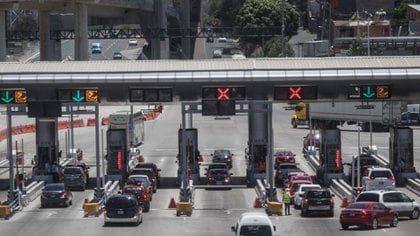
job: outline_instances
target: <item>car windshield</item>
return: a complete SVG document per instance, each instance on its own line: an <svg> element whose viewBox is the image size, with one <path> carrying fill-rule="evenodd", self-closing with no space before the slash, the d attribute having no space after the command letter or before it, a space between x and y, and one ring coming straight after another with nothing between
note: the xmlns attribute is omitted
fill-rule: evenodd
<svg viewBox="0 0 420 236"><path fill-rule="evenodd" d="M369 204L357 203L353 204L352 204L347 207L347 209L369 209Z"/></svg>
<svg viewBox="0 0 420 236"><path fill-rule="evenodd" d="M308 192L307 193L307 197L310 198L330 198L331 196L329 191L310 191Z"/></svg>
<svg viewBox="0 0 420 236"><path fill-rule="evenodd" d="M49 184L45 186L44 190L47 191L62 191L66 188L64 188L64 184Z"/></svg>
<svg viewBox="0 0 420 236"><path fill-rule="evenodd" d="M215 156L224 155L230 155L230 151L226 150L215 150L214 153Z"/></svg>
<svg viewBox="0 0 420 236"><path fill-rule="evenodd" d="M359 195L356 201L359 202L364 201L379 202L379 195L374 193L363 193Z"/></svg>
<svg viewBox="0 0 420 236"><path fill-rule="evenodd" d="M140 188L125 188L123 191L123 193L132 194L138 194L142 193L142 189Z"/></svg>
<svg viewBox="0 0 420 236"><path fill-rule="evenodd" d="M243 236L271 236L271 230L269 225L243 225L240 229L240 235Z"/></svg>
<svg viewBox="0 0 420 236"><path fill-rule="evenodd" d="M106 206L112 208L126 208L133 207L137 204L136 203L133 199L129 199L125 197L119 197L115 198L112 198L107 201Z"/></svg>
<svg viewBox="0 0 420 236"><path fill-rule="evenodd" d="M279 167L277 168L282 169L297 169L297 166L295 165L289 164L291 165L279 165Z"/></svg>
<svg viewBox="0 0 420 236"><path fill-rule="evenodd" d="M65 168L64 170L64 174L81 174L81 170L78 168Z"/></svg>
<svg viewBox="0 0 420 236"><path fill-rule="evenodd" d="M387 170L383 170L385 171L372 171L371 176L375 178L383 178L381 177L387 178L391 176L392 176L390 172Z"/></svg>

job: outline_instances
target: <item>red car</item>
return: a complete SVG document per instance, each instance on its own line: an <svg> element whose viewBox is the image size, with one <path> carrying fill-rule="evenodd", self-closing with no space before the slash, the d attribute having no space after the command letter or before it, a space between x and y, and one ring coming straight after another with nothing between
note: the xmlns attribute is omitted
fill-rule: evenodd
<svg viewBox="0 0 420 236"><path fill-rule="evenodd" d="M306 174L300 174L296 175L290 176L288 182L291 183L294 181L302 180L307 181L312 183L310 184L313 184L313 180L312 177Z"/></svg>
<svg viewBox="0 0 420 236"><path fill-rule="evenodd" d="M375 202L356 202L351 204L345 209L341 211L340 218L340 223L343 229L348 229L348 227L353 225L365 227L368 227L372 229L377 229L379 225L389 225L392 227L396 227L398 223L398 212L387 207L381 203Z"/></svg>
<svg viewBox="0 0 420 236"><path fill-rule="evenodd" d="M274 153L275 161L275 167L282 163L295 163L295 156L296 156L292 151L288 150L277 150L275 154Z"/></svg>
<svg viewBox="0 0 420 236"><path fill-rule="evenodd" d="M145 186L129 185L125 185L122 192L123 195L133 195L137 201L139 205L143 207L144 212L148 212L150 209L150 200L151 202L150 196L148 192L144 187Z"/></svg>

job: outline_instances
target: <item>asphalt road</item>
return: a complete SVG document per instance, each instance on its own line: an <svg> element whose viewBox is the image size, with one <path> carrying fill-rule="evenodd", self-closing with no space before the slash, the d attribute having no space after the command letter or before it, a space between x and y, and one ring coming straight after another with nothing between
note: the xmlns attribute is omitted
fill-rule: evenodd
<svg viewBox="0 0 420 236"><path fill-rule="evenodd" d="M234 225L242 212L251 211L262 211L262 209L254 209L253 206L256 195L252 188L227 190L196 190L194 196L194 211L191 217L176 217L174 209L167 209L171 197L177 198L179 189L159 189L153 198L150 212L144 214L144 222L137 227L127 226L121 226L103 227L103 217L83 217L82 204L85 198L92 198L92 191L74 192L75 197L73 206L66 208L56 208L40 209L39 198L8 220L0 220L0 235L73 235L77 234L105 236L119 234L166 235L210 235L234 235L230 230L230 226ZM193 115L193 126L198 128L199 149L204 156L206 161L210 161L210 153L216 148L230 148L234 153L234 162L232 171L235 176L245 176L245 168L244 150L248 137L247 116L237 116L222 120L216 120L212 117L204 117L200 115ZM317 216L301 218L298 210L292 209L292 216L271 216L272 221L277 227L277 235L366 235L417 235L419 220L401 220L397 228L384 227L374 231L369 231L362 229L342 231L338 220L340 200L336 197L335 216L330 218ZM146 161L154 161L162 170L162 177L172 177L176 175L177 132L181 122L180 106L164 106L163 114L156 120L146 122L146 143L140 147ZM302 137L309 131L305 129L292 129L290 123L291 111L286 111L282 109L283 104L275 104L273 117L274 143L275 148L289 148L297 154L297 160L306 172L314 174L302 156ZM84 150L88 163L94 163L94 157L88 154L94 153L93 136L93 128L75 129L75 137L76 145ZM344 158L349 159L357 149L357 132L351 131L342 132ZM380 147L380 153L386 153L389 133L374 133L374 143ZM362 144L369 141L369 133L361 133ZM25 137L29 149L29 143L34 143L34 135ZM415 144L416 166L418 170L418 148ZM418 130L415 130L415 140L420 139ZM420 198L408 193L413 198L420 203ZM3 141L0 147L4 150ZM345 128L351 130L353 126ZM109 106L107 111L112 112Z"/></svg>

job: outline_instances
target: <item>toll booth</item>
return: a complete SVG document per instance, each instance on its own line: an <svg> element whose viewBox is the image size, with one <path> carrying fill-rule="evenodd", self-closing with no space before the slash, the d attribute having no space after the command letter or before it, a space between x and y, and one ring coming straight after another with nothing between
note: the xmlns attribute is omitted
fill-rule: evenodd
<svg viewBox="0 0 420 236"><path fill-rule="evenodd" d="M200 153L198 149L198 130L194 128L187 128L184 133L186 149L187 167L187 171L188 179L192 180L194 184L199 184L200 173L199 160ZM178 146L179 148L177 157L178 159L178 183L182 183L182 163L183 165L182 156L182 129L178 129Z"/></svg>
<svg viewBox="0 0 420 236"><path fill-rule="evenodd" d="M59 174L61 171L59 167L59 152L58 133L57 118L36 118L36 154L34 157L34 165L32 175L34 181L44 181L48 183L54 182L58 182L60 176Z"/></svg>
<svg viewBox="0 0 420 236"><path fill-rule="evenodd" d="M106 181L119 181L123 183L129 173L128 164L129 160L128 159L129 146L128 145L129 141L128 140L127 129L107 129L107 157L106 155L107 162L107 170Z"/></svg>
<svg viewBox="0 0 420 236"><path fill-rule="evenodd" d="M417 178L417 174L414 166L413 145L413 130L408 127L391 127L390 130L389 151L390 151L389 155L390 161L389 159L390 168L393 172L396 178L397 185L404 185L405 179L410 178Z"/></svg>
<svg viewBox="0 0 420 236"><path fill-rule="evenodd" d="M317 175L318 179L322 181L324 186L329 186L330 180L344 178L341 149L341 134L339 129L321 129L321 140L319 152L321 165L319 170L317 170Z"/></svg>
<svg viewBox="0 0 420 236"><path fill-rule="evenodd" d="M268 133L267 112L253 112L253 110L259 109L261 105L250 104L250 110L248 114L248 141L248 149L246 154L248 158L246 177L249 186L256 186L256 179L267 179L267 171L266 166L268 151L268 139L269 141Z"/></svg>

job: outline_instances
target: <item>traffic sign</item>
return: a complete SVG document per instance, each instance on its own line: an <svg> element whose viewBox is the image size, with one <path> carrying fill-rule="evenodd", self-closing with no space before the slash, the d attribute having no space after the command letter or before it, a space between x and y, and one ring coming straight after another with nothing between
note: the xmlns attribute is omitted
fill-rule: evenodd
<svg viewBox="0 0 420 236"><path fill-rule="evenodd" d="M21 103L27 103L28 101L27 94L25 89L7 89L5 90L0 90L0 103L4 104Z"/></svg>
<svg viewBox="0 0 420 236"><path fill-rule="evenodd" d="M99 90L95 88L78 88L76 89L58 89L57 92L57 100L62 101L72 102L76 102L78 103L83 102L96 103L100 101Z"/></svg>
<svg viewBox="0 0 420 236"><path fill-rule="evenodd" d="M305 85L294 85L292 86L276 86L274 89L274 93L273 100L287 100L291 101L293 100L297 101L304 100L315 100L318 98L317 93L317 86Z"/></svg>
<svg viewBox="0 0 420 236"><path fill-rule="evenodd" d="M129 98L130 102L172 102L173 100L172 88L164 87L147 87L145 88L130 88L129 91Z"/></svg>
<svg viewBox="0 0 420 236"><path fill-rule="evenodd" d="M246 92L245 87L241 86L233 86L219 87L215 86L217 87L203 87L202 90L202 100L244 100L246 97Z"/></svg>
<svg viewBox="0 0 420 236"><path fill-rule="evenodd" d="M391 89L390 85L350 85L348 96L349 99L364 99L368 100L373 99L387 99L391 98Z"/></svg>

